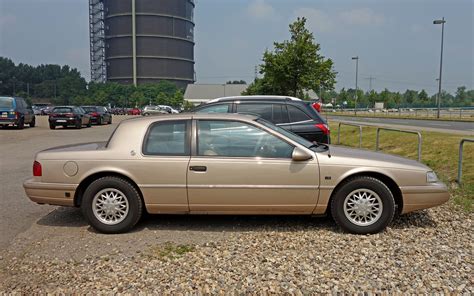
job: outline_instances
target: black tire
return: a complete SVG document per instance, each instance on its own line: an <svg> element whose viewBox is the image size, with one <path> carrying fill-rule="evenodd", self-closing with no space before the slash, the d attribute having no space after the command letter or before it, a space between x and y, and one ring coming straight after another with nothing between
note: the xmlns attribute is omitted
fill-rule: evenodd
<svg viewBox="0 0 474 296"><path fill-rule="evenodd" d="M49 125L50 129L54 130L56 128L55 124L51 123Z"/></svg>
<svg viewBox="0 0 474 296"><path fill-rule="evenodd" d="M337 190L332 197L330 206L332 216L336 223L345 231L356 234L369 234L381 232L391 223L395 213L395 201L392 193L388 187L382 182L375 178L367 176L359 176L346 180ZM379 215L374 215L374 221L370 222L373 224L362 225L358 225L354 217L352 221L346 216L344 208L346 199L350 196L354 196L353 192L358 191L356 190L370 191L376 194L381 202L382 210ZM363 221L359 223L368 223Z"/></svg>
<svg viewBox="0 0 474 296"><path fill-rule="evenodd" d="M35 117L33 117L33 118L29 124L29 126L30 128L35 127Z"/></svg>
<svg viewBox="0 0 474 296"><path fill-rule="evenodd" d="M17 125L17 129L24 129L24 120L25 119L21 118L18 123Z"/></svg>
<svg viewBox="0 0 474 296"><path fill-rule="evenodd" d="M109 118L108 124L112 124L112 114Z"/></svg>
<svg viewBox="0 0 474 296"><path fill-rule="evenodd" d="M78 119L75 124L75 128L77 129L81 129L82 127L82 123L81 119Z"/></svg>
<svg viewBox="0 0 474 296"><path fill-rule="evenodd" d="M104 118L100 117L98 118L97 119L97 125L102 125L103 123L103 119Z"/></svg>
<svg viewBox="0 0 474 296"><path fill-rule="evenodd" d="M113 233L123 233L128 231L133 228L140 219L143 211L143 204L140 195L135 187L126 180L119 177L107 176L96 180L88 186L84 193L81 205L81 209L84 216L88 221L91 226L99 232L112 234ZM103 190L118 190L128 202L128 212L120 222L116 224L110 225L107 224L98 219L94 213L93 206L95 196L99 194Z"/></svg>

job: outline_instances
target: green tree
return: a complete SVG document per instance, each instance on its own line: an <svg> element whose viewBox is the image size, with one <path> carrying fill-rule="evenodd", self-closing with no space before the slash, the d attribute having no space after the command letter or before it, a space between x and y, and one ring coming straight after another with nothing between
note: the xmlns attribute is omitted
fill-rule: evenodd
<svg viewBox="0 0 474 296"><path fill-rule="evenodd" d="M322 86L326 90L330 90L334 88L336 73L333 69L333 63L331 59L326 59L319 53L320 49L320 45L316 43L313 34L305 27L306 23L306 18L298 18L295 22L289 25L291 38L282 42L275 42L273 51L266 50L263 56L263 63L260 67L260 73L264 75L261 79L254 81L245 94L273 94L288 95L300 97L304 97L304 90L314 90L317 94Z"/></svg>

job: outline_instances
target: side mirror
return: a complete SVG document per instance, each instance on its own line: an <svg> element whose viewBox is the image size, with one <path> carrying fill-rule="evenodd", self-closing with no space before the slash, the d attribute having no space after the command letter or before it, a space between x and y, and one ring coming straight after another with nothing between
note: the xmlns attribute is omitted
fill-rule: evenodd
<svg viewBox="0 0 474 296"><path fill-rule="evenodd" d="M312 159L312 155L307 152L304 150L298 147L295 147L292 154L292 159L295 161L304 161Z"/></svg>

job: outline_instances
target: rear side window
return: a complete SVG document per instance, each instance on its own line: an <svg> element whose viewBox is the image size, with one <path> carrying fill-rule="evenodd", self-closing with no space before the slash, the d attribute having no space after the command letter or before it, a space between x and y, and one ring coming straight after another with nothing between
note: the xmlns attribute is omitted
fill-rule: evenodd
<svg viewBox="0 0 474 296"><path fill-rule="evenodd" d="M198 113L228 113L230 108L230 104L218 104L220 105L215 105L202 108L196 111Z"/></svg>
<svg viewBox="0 0 474 296"><path fill-rule="evenodd" d="M254 104L242 103L236 105L237 107L237 113L245 114L249 114L258 116L269 121L273 121L272 116L272 104Z"/></svg>
<svg viewBox="0 0 474 296"><path fill-rule="evenodd" d="M304 121L311 120L311 119L305 112L298 108L292 105L287 105L289 116L290 122L299 122Z"/></svg>
<svg viewBox="0 0 474 296"><path fill-rule="evenodd" d="M14 108L14 99L12 98L0 97L0 108L6 108L10 109Z"/></svg>
<svg viewBox="0 0 474 296"><path fill-rule="evenodd" d="M148 155L182 156L186 156L190 155L190 146L188 142L187 131L187 121L166 121L155 123L150 127L145 139L143 149L143 154Z"/></svg>

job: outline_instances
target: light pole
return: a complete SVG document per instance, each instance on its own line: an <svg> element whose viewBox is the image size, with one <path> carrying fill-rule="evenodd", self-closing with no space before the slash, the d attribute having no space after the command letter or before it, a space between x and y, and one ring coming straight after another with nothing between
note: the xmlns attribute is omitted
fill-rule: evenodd
<svg viewBox="0 0 474 296"><path fill-rule="evenodd" d="M357 115L357 108L358 90L358 65L359 57L357 56L353 57L352 56L352 60L356 60L356 78L355 82L356 84L355 95L355 99L354 114Z"/></svg>
<svg viewBox="0 0 474 296"><path fill-rule="evenodd" d="M443 53L444 30L444 25L446 22L444 18L444 17L440 20L435 20L434 19L433 24L441 24L442 26L441 39L441 51L440 62L439 83L438 87L439 87L438 91L437 106L437 118L440 118L440 108L441 94L442 74Z"/></svg>

